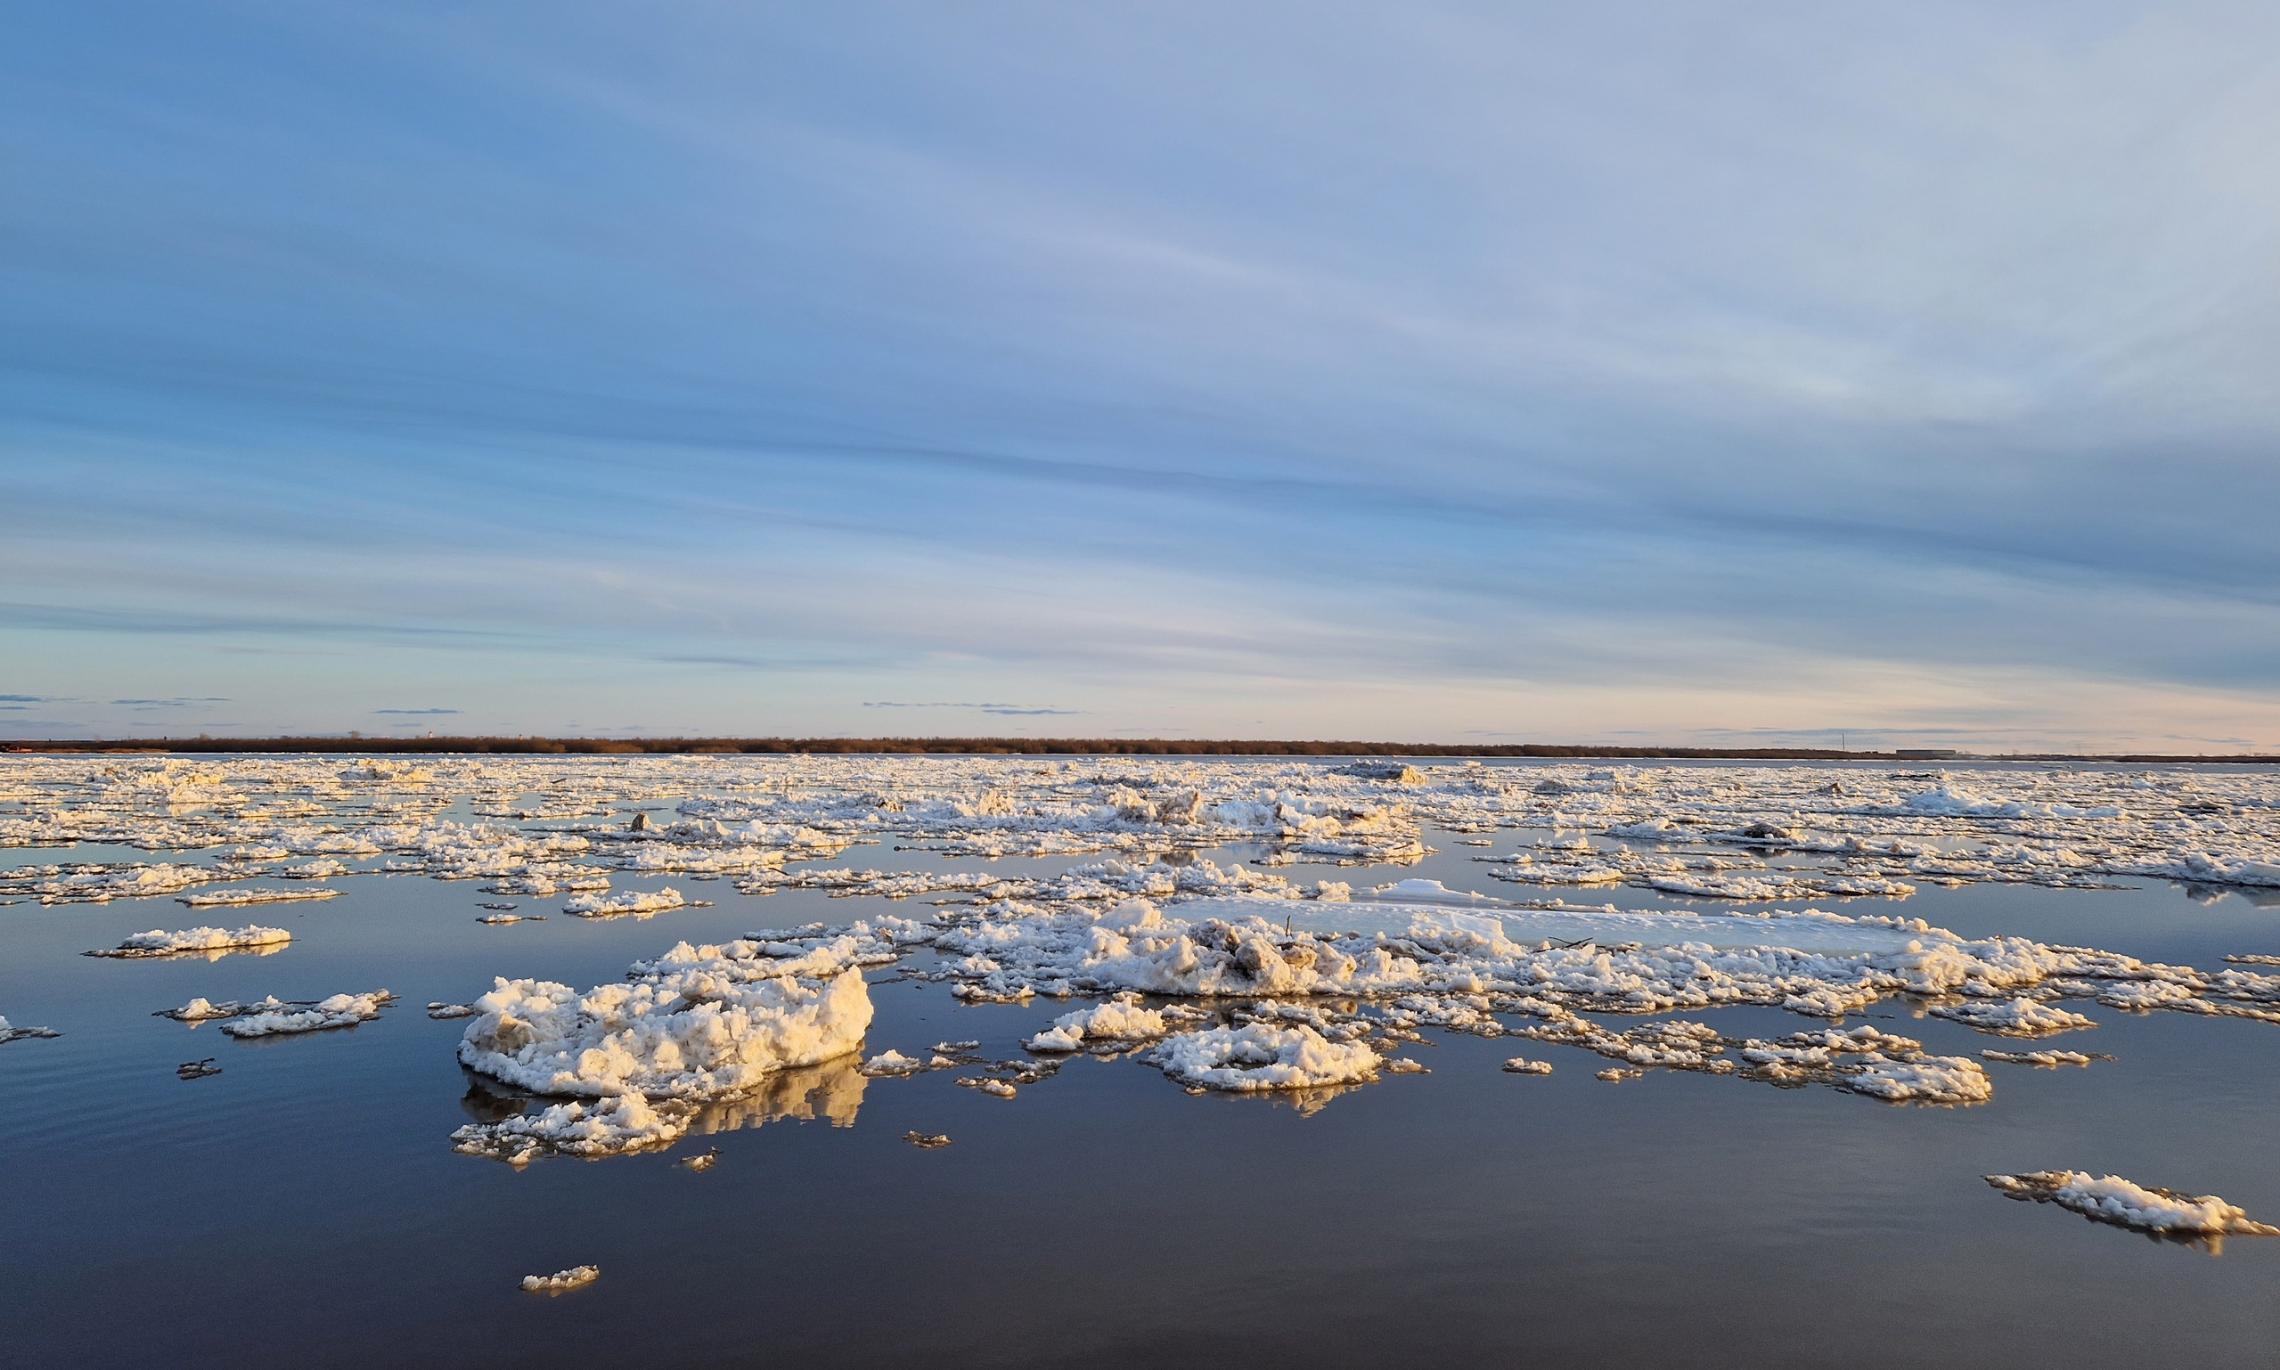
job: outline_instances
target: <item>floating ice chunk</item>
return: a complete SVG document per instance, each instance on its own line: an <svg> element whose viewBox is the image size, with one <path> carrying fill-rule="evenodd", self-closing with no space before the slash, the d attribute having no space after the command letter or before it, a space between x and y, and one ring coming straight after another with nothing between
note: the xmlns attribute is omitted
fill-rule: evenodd
<svg viewBox="0 0 2280 1370"><path fill-rule="evenodd" d="M383 1006L396 997L389 991L383 989L361 994L336 994L306 1007L272 1009L235 1018L222 1026L221 1031L230 1036L247 1039L276 1035L284 1035L351 1027L377 1018Z"/></svg>
<svg viewBox="0 0 2280 1370"><path fill-rule="evenodd" d="M2050 818L2079 819L2110 819L2122 817L2124 812L2117 806L2099 805L2040 804L2021 801L1997 801L1960 787L1944 786L1907 797L1897 808L1871 811L1939 817L2008 819Z"/></svg>
<svg viewBox="0 0 2280 1370"><path fill-rule="evenodd" d="M2095 1020L2035 999L2022 997L2001 1001L1973 1000L1934 1006L1930 1011L1933 1015L1958 1021L1983 1031L2013 1036L2042 1036L2097 1027Z"/></svg>
<svg viewBox="0 0 2280 1370"><path fill-rule="evenodd" d="M1554 1066L1550 1062L1521 1057L1513 1057L1505 1061L1502 1068L1507 1073L1530 1075L1548 1075L1554 1072Z"/></svg>
<svg viewBox="0 0 2280 1370"><path fill-rule="evenodd" d="M248 887L199 892L178 897L176 901L190 907L235 906L271 903L324 901L339 897L342 891L332 888L281 889Z"/></svg>
<svg viewBox="0 0 2280 1370"><path fill-rule="evenodd" d="M1374 899L1389 902L1432 905L1447 904L1507 907L1508 901L1469 891L1453 890L1438 879L1420 878L1408 878L1372 888L1371 894Z"/></svg>
<svg viewBox="0 0 2280 1370"><path fill-rule="evenodd" d="M1246 1092L1356 1083L1377 1078L1382 1064L1376 1052L1364 1044L1331 1042L1310 1026L1280 1028L1255 1023L1239 1028L1216 1028L1172 1036L1155 1049L1150 1058L1175 1080L1209 1089Z"/></svg>
<svg viewBox="0 0 2280 1370"><path fill-rule="evenodd" d="M127 959L201 953L217 953L280 948L291 941L291 934L283 929L250 925L235 929L200 927L177 931L151 930L129 936L115 948L90 951L86 955Z"/></svg>
<svg viewBox="0 0 2280 1370"><path fill-rule="evenodd" d="M953 1140L945 1134L932 1134L911 1130L903 1134L903 1140L922 1149L934 1149L950 1145Z"/></svg>
<svg viewBox="0 0 2280 1370"><path fill-rule="evenodd" d="M1163 1036L1167 1030L1164 1013L1140 1006L1135 998L1121 998L1058 1017L1048 1029L1029 1038L1025 1044L1029 1050L1044 1052L1066 1052L1079 1050L1087 1041L1133 1042L1150 1040Z"/></svg>
<svg viewBox="0 0 2280 1370"><path fill-rule="evenodd" d="M818 985L780 974L759 980L739 979L739 969L717 961L630 984L606 984L580 994L564 985L536 980L497 980L495 989L474 1002L478 1013L458 1048L461 1061L475 1071L544 1094L598 1096L633 1093L687 1099L721 1098L755 1087L769 1072L826 1061L858 1049L872 1018L872 1004L860 971L850 969Z"/></svg>
<svg viewBox="0 0 2280 1370"><path fill-rule="evenodd" d="M1699 898L1713 898L1755 903L1770 902L1803 892L1806 887L1796 880L1783 876L1751 876L1705 872L1648 875L1643 883L1660 892Z"/></svg>
<svg viewBox="0 0 2280 1370"><path fill-rule="evenodd" d="M2014 1175L1987 1175L1986 1183L2014 1199L2053 1203L2092 1220L2156 1234L2204 1237L2231 1235L2280 1236L2280 1228L2250 1219L2242 1209L2215 1195L2191 1195L2166 1189L2144 1187L2115 1175L2094 1176L2082 1171L2054 1170Z"/></svg>
<svg viewBox="0 0 2280 1370"><path fill-rule="evenodd" d="M201 996L191 999L179 1007L160 1011L155 1015L190 1024L238 1017L253 1013L287 1009L292 1006L285 1001L269 996L257 1001L243 1002L232 1000L215 1003Z"/></svg>
<svg viewBox="0 0 2280 1370"><path fill-rule="evenodd" d="M583 918L610 918L623 916L648 917L658 913L688 906L690 902L676 889L668 887L654 893L633 891L607 896L588 894L571 899L563 907L564 913Z"/></svg>
<svg viewBox="0 0 2280 1370"><path fill-rule="evenodd" d="M1861 1069L1834 1082L1841 1088L1895 1102L1965 1105L1982 1103L1993 1097L1993 1084L1982 1067L1968 1058L1920 1055L1903 1061L1871 1052L1862 1058Z"/></svg>
<svg viewBox="0 0 2280 1370"><path fill-rule="evenodd" d="M1425 781L1425 775L1415 767L1398 761L1375 761L1363 760L1332 768L1333 774L1409 786L1422 785Z"/></svg>
<svg viewBox="0 0 2280 1370"><path fill-rule="evenodd" d="M2066 1050L2009 1051L1985 1048L1979 1054L1985 1059L1999 1062L2021 1064L2044 1068L2068 1066L2087 1066L2098 1060L2111 1058L2106 1056Z"/></svg>
<svg viewBox="0 0 2280 1370"><path fill-rule="evenodd" d="M521 1278L520 1286L523 1291L558 1294L581 1288L596 1281L601 1273L597 1265L588 1264L569 1268L546 1275L527 1275Z"/></svg>
<svg viewBox="0 0 2280 1370"><path fill-rule="evenodd" d="M1690 835L1691 831L1687 826L1665 817L1656 817L1639 821L1614 825L1605 830L1608 836L1628 840L1663 840Z"/></svg>

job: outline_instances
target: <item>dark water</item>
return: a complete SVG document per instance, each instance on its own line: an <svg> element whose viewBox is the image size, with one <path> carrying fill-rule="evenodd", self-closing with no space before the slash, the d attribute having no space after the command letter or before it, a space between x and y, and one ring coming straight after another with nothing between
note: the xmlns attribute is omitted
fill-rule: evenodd
<svg viewBox="0 0 2280 1370"><path fill-rule="evenodd" d="M0 1013L67 1035L0 1046L0 1363L12 1366L1077 1364L1854 1366L2270 1364L2280 1346L2280 1241L2232 1240L2219 1257L1997 1197L1982 1173L2072 1167L2226 1197L2266 1220L2280 1214L2280 1027L2086 1007L2102 1026L2055 1043L2118 1058L2076 1071L1996 1065L1993 1104L1947 1111L1665 1071L1617 1086L1593 1079L1600 1058L1543 1043L1435 1037L1410 1053L1433 1069L1313 1101L1188 1096L1144 1064L1080 1059L1008 1102L952 1085L953 1072L867 1082L846 1065L806 1072L667 1153L513 1168L452 1153L447 1134L486 1106L452 1056L463 1023L425 1019L420 1005L479 994L495 973L596 984L676 942L921 906L791 892L759 900L677 875L670 883L719 904L638 921L476 924L477 884L359 876L331 903L190 911L168 900L0 909ZM2205 904L2167 883L2120 892L1977 886L1849 907L1901 910L1968 933L2004 931L2210 966L2225 951L2280 952L2280 910L2228 895ZM148 1016L193 996L309 998L384 985L403 997L378 1023L251 1044ZM880 972L869 1052L974 1036L1000 1058L1066 1005L968 1006ZM271 957L123 962L78 957L142 928L220 921L288 926L297 941ZM1420 874L1510 897L1470 856L1513 848L1506 833L1489 850L1432 837L1442 854L1403 870L1285 869L1363 883ZM2007 1043L1888 1004L1869 1017L1953 1054ZM519 1292L518 1277L588 1262L603 1268L598 1284L556 1299ZM1728 1033L1778 1034L1813 1024L1768 1009L1700 1014ZM1557 1063L1548 1079L1499 1072L1516 1050ZM858 847L832 865L944 860ZM907 1129L950 1133L954 1146L925 1152L899 1140ZM1579 902L1661 903L1637 891L1566 892ZM211 1054L225 1072L184 1083L174 1066ZM674 1162L711 1146L721 1159L702 1174ZM1069 864L996 861L1006 872Z"/></svg>

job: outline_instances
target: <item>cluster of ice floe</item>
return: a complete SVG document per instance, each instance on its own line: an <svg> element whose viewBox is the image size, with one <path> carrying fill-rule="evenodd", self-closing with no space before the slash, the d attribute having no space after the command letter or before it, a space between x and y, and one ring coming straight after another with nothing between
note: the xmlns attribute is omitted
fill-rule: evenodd
<svg viewBox="0 0 2280 1370"><path fill-rule="evenodd" d="M1483 858L1501 878L1545 886L1625 884L1694 898L1752 901L1905 896L1923 882L2020 881L2071 886L2145 875L2208 885L2280 888L2280 811L2265 777L2251 772L2012 767L1910 773L1855 766L1496 765L1451 763L851 756L847 757L445 758L414 765L261 756L206 762L30 757L0 810L0 846L123 844L157 852L218 851L218 860L32 867L8 874L0 890L58 902L136 897L244 878L320 879L385 871L484 881L497 892L539 896L607 890L614 875L684 874L777 887L821 878L792 868L864 843L920 847L951 856L1098 854L1140 867L1221 848L1248 848L1242 876L1264 885L1276 867L1300 861L1377 864L1419 860L1433 831L1537 834ZM908 873L854 868L834 873L842 892L885 893L915 884ZM955 871L945 877L985 889L989 876ZM1161 899L1186 890L1127 889Z"/></svg>
<svg viewBox="0 0 2280 1370"><path fill-rule="evenodd" d="M2190 1195L2167 1189L2144 1187L2115 1175L2094 1176L2085 1172L2052 1170L2013 1175L1989 1175L1986 1182L2012 1199L2051 1203L2097 1221L2157 1235L2209 1239L2230 1235L2280 1236L2280 1228L2253 1220L2240 1208L2215 1195Z"/></svg>
<svg viewBox="0 0 2280 1370"><path fill-rule="evenodd" d="M251 951L271 951L281 948L292 940L291 933L283 929L253 925L232 929L205 926L175 931L155 929L131 935L115 947L88 951L85 955L126 959Z"/></svg>
<svg viewBox="0 0 2280 1370"><path fill-rule="evenodd" d="M2149 877L2249 893L2280 888L2280 796L2256 772L1998 767L1915 773L1863 767L884 757L440 758L406 762L266 756L205 761L26 758L0 796L0 847L134 847L147 858L30 865L0 874L0 897L71 903L171 895L194 907L332 897L339 882L380 874L475 882L491 897L553 900L575 918L643 917L690 905L689 882L726 881L748 896L791 890L912 902L912 910L672 950L590 990L509 977L473 1003L430 1005L431 1016L468 1016L459 1059L513 1095L454 1135L461 1149L506 1158L613 1155L780 1116L850 1117L866 1083L947 1070L979 1094L1012 1099L1073 1054L1130 1057L1186 1087L1310 1099L1424 1068L1402 1052L1429 1031L1526 1038L1603 1057L1603 1079L1671 1069L1779 1085L1821 1084L1895 1102L1980 1103L1993 1092L1983 1061L2041 1067L2088 1063L2084 1052L1984 1050L1976 1060L1843 1020L1897 996L1980 1033L2029 1038L2094 1027L2082 1005L2280 1022L2279 956L2245 950L2212 971L2014 937L1971 937L1834 900L1905 900L1923 886L1991 882L2087 887ZM1027 1060L988 1062L971 1042L865 1052L872 1010L864 969L887 968L975 1003L1059 1002L1022 1025ZM192 1002L170 1015L245 1035L364 1022L381 998L348 995L314 1004ZM1318 868L1416 862L1452 841L1516 897L1504 901L1416 879L1367 889ZM138 933L106 956L277 949L281 929ZM1688 1016L1746 1004L1823 1020L1790 1035L1735 1036ZM1614 886L1703 903L1636 911L1564 901ZM842 855L856 848L922 850L925 870L906 860ZM486 923L541 916L485 900ZM1512 1057L1513 1073L1546 1073L1552 1062ZM999 857L1063 858L1009 871Z"/></svg>
<svg viewBox="0 0 2280 1370"><path fill-rule="evenodd" d="M1978 1104L1992 1097L1992 1085L1982 1067L1967 1058L1926 1054L1920 1042L1864 1025L1847 1031L1831 1029L1798 1033L1771 1040L1728 1038L1705 1023L1682 1021L1657 1022L1616 1031L1548 1003L1539 1009L1549 1021L1516 1029L1517 1035L1580 1047L1627 1064L1628 1068L1654 1067L1729 1076L1785 1086L1819 1083L1892 1101L1956 1105Z"/></svg>

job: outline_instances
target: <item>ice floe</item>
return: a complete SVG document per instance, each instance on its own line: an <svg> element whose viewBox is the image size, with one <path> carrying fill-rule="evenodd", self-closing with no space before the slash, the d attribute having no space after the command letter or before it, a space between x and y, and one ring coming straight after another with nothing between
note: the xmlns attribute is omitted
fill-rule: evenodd
<svg viewBox="0 0 2280 1370"><path fill-rule="evenodd" d="M2095 1221L2157 1235L2200 1238L2228 1236L2280 1236L2280 1227L2252 1220L2242 1209L2215 1195L2191 1195L2168 1189L2145 1187L2116 1175L2095 1176L2082 1171L2050 1170L2019 1174L1987 1175L1987 1183L2010 1198L2055 1204Z"/></svg>
<svg viewBox="0 0 2280 1370"><path fill-rule="evenodd" d="M243 1039L296 1034L352 1027L379 1017L382 1008L396 997L383 989L368 992L336 994L303 1006L267 1007L225 1020L220 1030L227 1035Z"/></svg>
<svg viewBox="0 0 2280 1370"><path fill-rule="evenodd" d="M544 1275L524 1275L519 1285L523 1291L558 1294L581 1288L594 1282L599 1278L600 1270L597 1265L585 1264Z"/></svg>
<svg viewBox="0 0 2280 1370"><path fill-rule="evenodd" d="M656 892L639 892L631 891L609 896L590 894L573 898L563 906L563 912L580 918L601 919L628 916L645 918L658 913L689 906L690 902L676 889L668 887Z"/></svg>
<svg viewBox="0 0 2280 1370"><path fill-rule="evenodd" d="M235 929L202 927L173 931L155 929L131 935L114 948L91 950L86 955L126 959L280 949L293 939L285 929L250 925Z"/></svg>
<svg viewBox="0 0 2280 1370"><path fill-rule="evenodd" d="M850 969L821 980L804 980L768 961L736 962L716 959L579 992L554 982L503 979L472 1004L477 1011L460 1044L459 1058L472 1070L538 1093L595 1097L635 1094L693 1100L724 1097L751 1087L769 1072L822 1061L857 1050L872 1018L871 997L859 971Z"/></svg>
<svg viewBox="0 0 2280 1370"><path fill-rule="evenodd" d="M343 891L331 888L236 888L200 892L178 897L177 902L192 907L217 907L292 902L315 902L337 898Z"/></svg>
<svg viewBox="0 0 2280 1370"><path fill-rule="evenodd" d="M1156 1048L1149 1058L1175 1080L1207 1089L1236 1092L1293 1089L1360 1082L1375 1078L1383 1065L1380 1056L1365 1044L1331 1042L1308 1025L1281 1028L1255 1023L1239 1028L1215 1028L1173 1036Z"/></svg>

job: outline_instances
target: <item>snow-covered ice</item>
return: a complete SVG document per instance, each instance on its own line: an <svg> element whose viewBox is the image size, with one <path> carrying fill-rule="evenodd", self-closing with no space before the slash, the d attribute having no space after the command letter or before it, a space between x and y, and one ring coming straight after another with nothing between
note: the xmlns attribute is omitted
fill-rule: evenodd
<svg viewBox="0 0 2280 1370"><path fill-rule="evenodd" d="M524 1275L519 1286L526 1292L562 1293L589 1285L599 1278L600 1272L598 1265L585 1264L544 1275Z"/></svg>
<svg viewBox="0 0 2280 1370"><path fill-rule="evenodd" d="M176 931L154 929L131 935L114 948L89 951L86 955L126 959L205 953L272 950L281 948L292 940L291 933L283 929L250 925L235 929L204 926Z"/></svg>
<svg viewBox="0 0 2280 1370"><path fill-rule="evenodd" d="M270 1008L230 1018L220 1029L225 1035L247 1039L277 1035L288 1035L351 1027L377 1018L384 1006L396 997L390 992L382 989L368 992L336 994L307 1005Z"/></svg>
<svg viewBox="0 0 2280 1370"><path fill-rule="evenodd" d="M2092 1220L2155 1234L2208 1238L2229 1235L2280 1236L2280 1227L2252 1220L2242 1209L2215 1195L2191 1195L2168 1189L2149 1188L2115 1175L2095 1176L2082 1171L2050 1170L2019 1174L1987 1175L1987 1183L2011 1198L2056 1204Z"/></svg>

